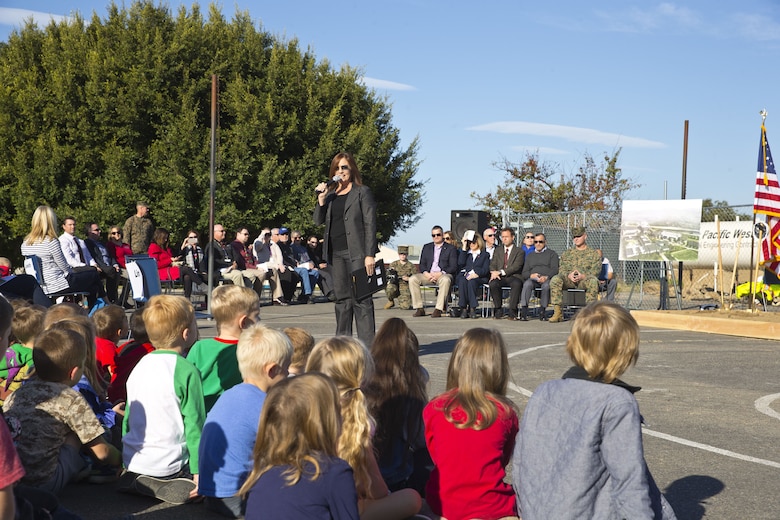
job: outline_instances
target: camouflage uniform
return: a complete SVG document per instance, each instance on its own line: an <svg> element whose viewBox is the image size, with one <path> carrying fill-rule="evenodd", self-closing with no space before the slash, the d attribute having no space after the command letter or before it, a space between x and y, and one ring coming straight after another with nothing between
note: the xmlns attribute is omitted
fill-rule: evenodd
<svg viewBox="0 0 780 520"><path fill-rule="evenodd" d="M406 310L411 309L411 296L408 281L402 280L402 276L411 276L417 273L415 265L408 261L403 264L398 260L391 263L389 268L395 270L398 274L398 284L393 284L389 283L386 287L386 294L389 301L398 300L396 302L401 309Z"/></svg>
<svg viewBox="0 0 780 520"><path fill-rule="evenodd" d="M601 270L601 256L597 250L587 247L581 251L574 248L565 251L560 258L559 273L551 278L550 285L550 297L552 305L562 305L562 290L572 288L585 289L586 302L589 303L597 300L598 294L598 276ZM568 274L576 270L587 275L586 279L574 285L568 278Z"/></svg>
<svg viewBox="0 0 780 520"><path fill-rule="evenodd" d="M31 379L10 395L3 405L5 416L17 419L21 424L21 433L17 441L17 451L26 471L26 475L21 482L34 486L42 486L54 476L57 467L61 449L68 434L74 433L82 444L88 444L102 435L104 430L87 402L81 394L64 384Z"/></svg>

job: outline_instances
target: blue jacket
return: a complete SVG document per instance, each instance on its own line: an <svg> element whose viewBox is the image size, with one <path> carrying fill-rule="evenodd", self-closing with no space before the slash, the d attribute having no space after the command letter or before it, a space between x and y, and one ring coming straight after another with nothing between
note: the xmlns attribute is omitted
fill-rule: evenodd
<svg viewBox="0 0 780 520"><path fill-rule="evenodd" d="M443 272L454 276L458 271L458 253L456 248L450 244L443 242L439 260L439 266ZM430 272L434 257L434 242L429 242L423 246L419 263L419 273Z"/></svg>
<svg viewBox="0 0 780 520"><path fill-rule="evenodd" d="M629 519L676 519L675 514L658 489L650 474L644 459L639 409L632 392L639 389L618 381L610 385L587 379L582 368L574 367L561 379L542 383L532 395L523 414L513 457L513 478L522 520L553 519L562 520L587 518L608 520Z"/></svg>
<svg viewBox="0 0 780 520"><path fill-rule="evenodd" d="M466 273L470 272L472 270L480 277L485 277L489 275L490 271L490 255L486 251L482 251L475 260L469 251L460 250L459 253L459 262L458 260L459 271Z"/></svg>

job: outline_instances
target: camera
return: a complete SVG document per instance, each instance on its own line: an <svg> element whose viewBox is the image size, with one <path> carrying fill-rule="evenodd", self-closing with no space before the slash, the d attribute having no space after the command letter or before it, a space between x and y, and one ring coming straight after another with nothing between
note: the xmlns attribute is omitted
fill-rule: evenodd
<svg viewBox="0 0 780 520"><path fill-rule="evenodd" d="M386 272L386 283L391 284L398 284L398 279L399 279L397 271L394 269L387 269Z"/></svg>

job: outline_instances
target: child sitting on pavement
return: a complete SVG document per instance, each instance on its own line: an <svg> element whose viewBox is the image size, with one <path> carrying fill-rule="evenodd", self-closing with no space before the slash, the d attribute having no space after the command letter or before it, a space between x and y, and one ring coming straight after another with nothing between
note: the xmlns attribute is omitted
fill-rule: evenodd
<svg viewBox="0 0 780 520"><path fill-rule="evenodd" d="M158 295L151 298L144 307L143 316L149 338L155 349L139 361L127 380L127 399L123 429L123 461L127 471L120 478L118 489L123 492L137 493L154 497L169 503L181 504L196 496L198 472L198 448L205 416L202 386L198 369L182 356L197 339L198 331L193 308L190 302L181 296Z"/></svg>
<svg viewBox="0 0 780 520"><path fill-rule="evenodd" d="M186 358L199 370L202 382L206 412L210 410L221 394L242 381L236 357L236 346L242 331L259 321L260 301L256 292L243 286L233 285L222 285L213 290L211 308L217 327L217 337L196 341Z"/></svg>
<svg viewBox="0 0 780 520"><path fill-rule="evenodd" d="M289 369L289 376L295 376L304 374L307 361L315 342L313 337L309 332L302 328L296 327L288 327L283 330L284 334L288 337L292 345L293 351L292 358Z"/></svg>
<svg viewBox="0 0 780 520"><path fill-rule="evenodd" d="M15 306L11 323L11 332L16 342L2 351L6 354L0 359L0 406L9 394L18 388L26 377L33 365L32 354L35 337L43 330L44 317L46 312L45 308L38 305L25 304L10 305Z"/></svg>
<svg viewBox="0 0 780 520"><path fill-rule="evenodd" d="M286 335L279 331L257 324L242 332L237 347L237 359L243 382L225 391L219 398L207 416L202 433L199 452L200 467L199 494L206 497L204 506L229 518L241 518L245 511L245 501L236 495L252 469L252 453L255 443L261 411L269 388L287 377L293 349Z"/></svg>
<svg viewBox="0 0 780 520"><path fill-rule="evenodd" d="M120 452L103 439L104 429L82 396L71 388L79 379L83 370L88 347L83 337L60 323L55 323L36 338L33 358L37 377L30 379L9 397L3 407L6 416L15 418L21 425L21 432L17 439L17 450L25 468L24 483L57 494L68 483L88 474L90 468L79 453L84 448L101 463L118 467L121 462Z"/></svg>
<svg viewBox="0 0 780 520"><path fill-rule="evenodd" d="M140 359L154 349L148 338L143 318L143 309L137 309L131 316L129 322L132 339L117 347L116 368L115 376L108 388L108 399L115 404L126 401L127 395L126 385L128 377Z"/></svg>
<svg viewBox="0 0 780 520"><path fill-rule="evenodd" d="M117 342L126 335L129 327L126 315L123 308L117 305L108 305L97 310L92 316L96 334L96 357L99 374L110 383L114 380L116 371Z"/></svg>

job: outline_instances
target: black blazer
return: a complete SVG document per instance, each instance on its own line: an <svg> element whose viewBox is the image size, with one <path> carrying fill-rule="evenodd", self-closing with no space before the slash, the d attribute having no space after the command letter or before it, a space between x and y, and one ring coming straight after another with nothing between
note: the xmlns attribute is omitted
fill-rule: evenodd
<svg viewBox="0 0 780 520"><path fill-rule="evenodd" d="M371 190L366 185L357 185L353 183L350 191L346 196L344 215L348 246L350 258L354 261L370 256L374 256L378 251L376 235L376 204ZM323 245L323 257L330 264L331 258L329 239L331 220L331 203L336 196L335 191L328 194L322 207L316 201L313 216L315 224L320 225L325 224L325 229Z"/></svg>
<svg viewBox="0 0 780 520"><path fill-rule="evenodd" d="M515 277L522 280L521 274L524 265L525 253L521 246L513 245L508 260L506 269L503 267L504 261L504 246L501 244L496 246L490 265L490 271L501 271L503 268L505 272L504 278Z"/></svg>

